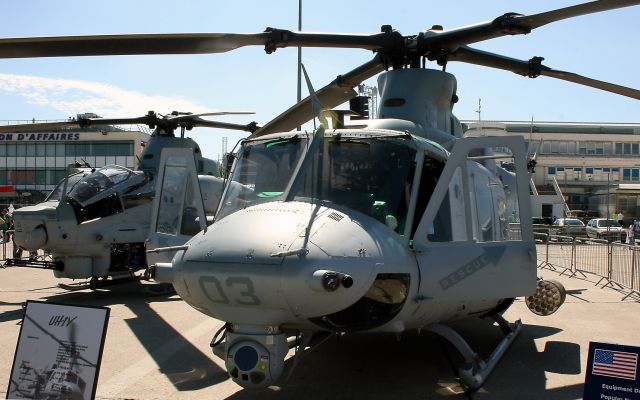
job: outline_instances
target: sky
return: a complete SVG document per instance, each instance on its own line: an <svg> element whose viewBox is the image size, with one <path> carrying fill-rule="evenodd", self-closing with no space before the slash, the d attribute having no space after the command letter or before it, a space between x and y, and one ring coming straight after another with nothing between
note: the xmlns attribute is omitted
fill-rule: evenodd
<svg viewBox="0 0 640 400"><path fill-rule="evenodd" d="M252 111L256 114L218 117L221 121L245 124L254 120L263 125L296 102L296 48L280 49L268 56L261 47L246 47L229 53L204 55L116 56L0 60L0 124L20 120L62 120L80 113L92 112L104 117L137 117L151 110L164 114L175 110L195 113L225 111ZM298 25L298 0L245 0L225 1L185 0L178 2L159 0L113 0L106 2L71 0L3 1L0 37L20 37L134 33L261 32L267 27L296 30ZM456 76L459 100L453 111L461 120L483 120L640 123L640 101L547 77L529 79L509 72L451 62L446 70ZM537 29L528 35L504 37L474 44L475 48L525 60L535 56L543 56L548 67L640 89L640 52L638 48L640 5L561 21ZM405 35L416 34L438 24L450 29L490 20L507 12L534 14L572 5L579 1L553 0L525 1L471 0L441 1L423 0L385 1L302 0L302 31L324 32L377 33L382 25L391 25ZM303 49L302 60L316 89L372 58L371 51L353 49ZM222 152L222 137L228 137L228 151L247 134L226 130L199 128L188 134L199 143L206 157L217 159ZM369 86L376 86L376 78L364 82ZM303 98L309 93L303 86Z"/></svg>

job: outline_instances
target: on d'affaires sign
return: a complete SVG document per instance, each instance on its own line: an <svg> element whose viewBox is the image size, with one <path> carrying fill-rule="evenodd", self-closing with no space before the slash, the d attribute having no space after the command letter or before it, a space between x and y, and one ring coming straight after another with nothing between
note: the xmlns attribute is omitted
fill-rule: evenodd
<svg viewBox="0 0 640 400"><path fill-rule="evenodd" d="M80 140L80 133L0 133L0 141L71 141Z"/></svg>

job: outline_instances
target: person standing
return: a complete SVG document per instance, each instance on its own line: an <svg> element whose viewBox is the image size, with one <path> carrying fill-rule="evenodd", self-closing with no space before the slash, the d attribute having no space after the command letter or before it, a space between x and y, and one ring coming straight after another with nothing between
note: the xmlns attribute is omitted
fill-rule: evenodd
<svg viewBox="0 0 640 400"><path fill-rule="evenodd" d="M634 246L635 244L634 234L635 234L636 221L635 220L629 225L627 235L627 244Z"/></svg>
<svg viewBox="0 0 640 400"><path fill-rule="evenodd" d="M8 236L7 231L9 228L9 220L10 216L8 215L8 211L5 207L0 215L0 229L2 233L2 239L5 244L8 240Z"/></svg>
<svg viewBox="0 0 640 400"><path fill-rule="evenodd" d="M624 216L623 212L624 211L620 210L617 215L617 221L619 222L620 226L624 226L623 224Z"/></svg>

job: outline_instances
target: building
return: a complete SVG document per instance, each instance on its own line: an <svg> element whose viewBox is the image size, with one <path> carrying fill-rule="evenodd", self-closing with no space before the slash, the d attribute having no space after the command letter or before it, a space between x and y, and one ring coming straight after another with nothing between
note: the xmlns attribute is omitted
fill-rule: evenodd
<svg viewBox="0 0 640 400"><path fill-rule="evenodd" d="M124 130L119 127L109 126L97 126L79 129L43 130L28 132L16 132L0 133L0 204L32 204L40 202L66 175L68 166L77 162L95 167L100 167L110 164L115 164L135 169L139 158L150 135L139 130Z"/></svg>
<svg viewBox="0 0 640 400"><path fill-rule="evenodd" d="M524 137L529 147L529 153L537 162L532 179L538 193L543 196L559 195L565 210L581 210L583 214L603 217L617 211L623 210L626 218L640 217L640 124L604 123L574 123L523 121L467 121L463 123L466 135L519 135ZM543 203L537 211L534 204L534 215L543 216L553 216L552 206Z"/></svg>

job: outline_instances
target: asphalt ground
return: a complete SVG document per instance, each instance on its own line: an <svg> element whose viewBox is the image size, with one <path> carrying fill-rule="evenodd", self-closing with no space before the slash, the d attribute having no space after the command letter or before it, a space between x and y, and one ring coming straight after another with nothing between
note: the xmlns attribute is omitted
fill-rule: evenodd
<svg viewBox="0 0 640 400"><path fill-rule="evenodd" d="M80 305L108 306L111 310L97 390L96 399L429 399L578 399L582 397L589 341L640 345L640 303L633 296L622 302L624 294L609 287L603 289L594 285L600 279L593 274L583 278L569 278L548 270L539 270L543 277L561 281L569 291L565 304L553 315L546 317L536 316L527 309L523 299L518 299L505 314L507 321L521 319L525 327L483 387L475 393L465 394L451 366L462 361L451 346L431 333L408 333L399 339L393 334L359 334L328 341L309 353L282 387L272 387L262 391L244 390L227 377L222 361L212 354L209 344L215 331L222 326L222 322L208 318L186 304L177 295L157 295L150 292L156 285L149 282L131 282L97 290L68 291L57 285L65 280L55 279L51 271L20 268L0 269L0 396L5 397L22 318L22 306L28 299ZM502 337L499 329L488 321L470 320L455 326L480 355L487 356Z"/></svg>

